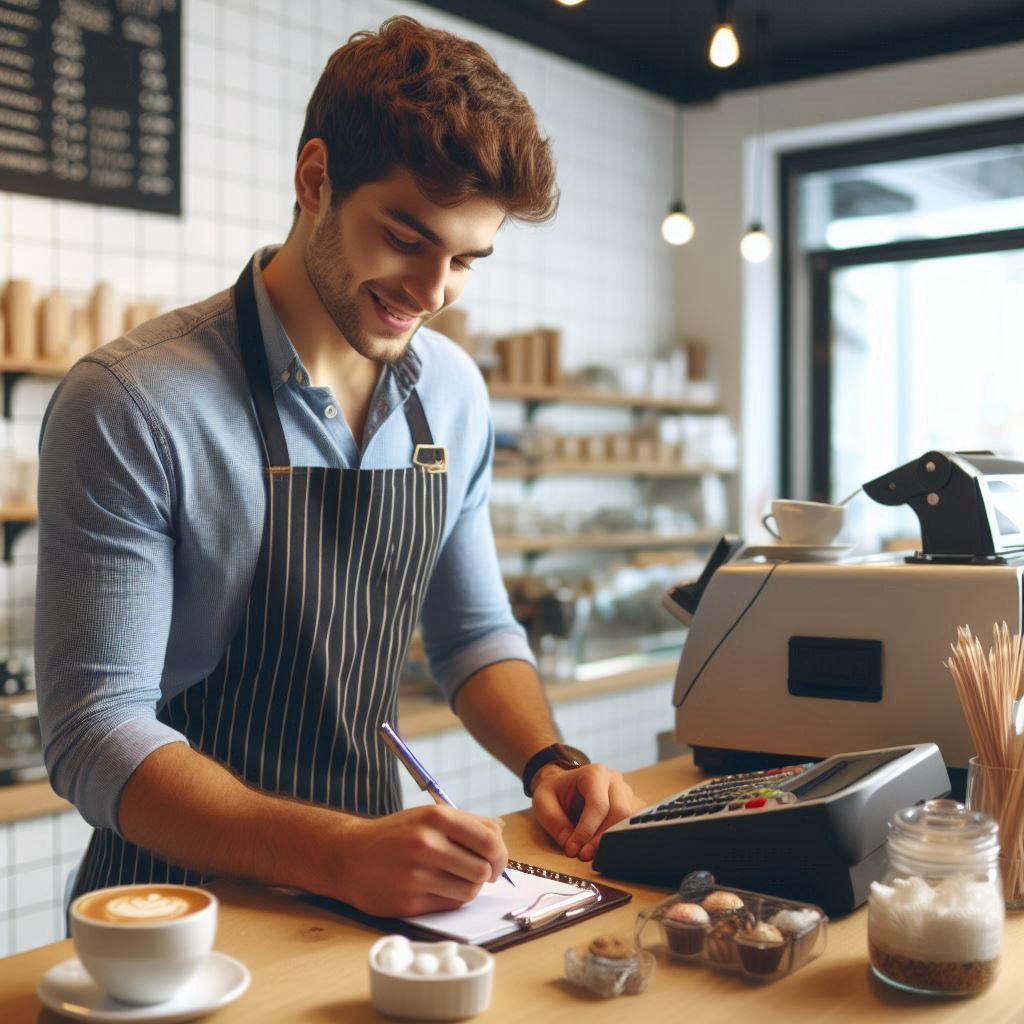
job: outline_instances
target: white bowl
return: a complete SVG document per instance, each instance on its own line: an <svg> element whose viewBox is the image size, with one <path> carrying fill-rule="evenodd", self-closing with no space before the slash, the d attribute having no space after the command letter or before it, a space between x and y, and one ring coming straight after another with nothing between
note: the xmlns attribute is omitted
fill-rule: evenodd
<svg viewBox="0 0 1024 1024"><path fill-rule="evenodd" d="M371 1002L380 1013L394 1017L423 1020L457 1020L474 1016L487 1008L491 997L495 959L490 953L476 946L459 943L458 954L467 964L470 970L464 975L419 975L387 970L378 963L379 952L394 936L384 936L371 947L368 958L371 978ZM432 952L437 943L410 942L412 953Z"/></svg>

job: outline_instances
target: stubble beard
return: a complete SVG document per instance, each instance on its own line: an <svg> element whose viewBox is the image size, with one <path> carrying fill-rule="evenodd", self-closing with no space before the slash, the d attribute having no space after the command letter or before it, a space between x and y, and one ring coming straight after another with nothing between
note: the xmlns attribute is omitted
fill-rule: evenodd
<svg viewBox="0 0 1024 1024"><path fill-rule="evenodd" d="M323 307L349 345L364 358L385 364L396 364L404 355L421 323L417 323L408 335L389 338L374 337L362 327L359 292L352 290L355 277L346 258L337 227L338 209L332 215L315 227L304 253L304 263L307 275Z"/></svg>

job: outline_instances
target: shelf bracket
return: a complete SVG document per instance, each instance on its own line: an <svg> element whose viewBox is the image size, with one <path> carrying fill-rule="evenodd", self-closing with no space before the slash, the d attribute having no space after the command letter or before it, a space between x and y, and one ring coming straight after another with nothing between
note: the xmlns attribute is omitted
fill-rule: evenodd
<svg viewBox="0 0 1024 1024"><path fill-rule="evenodd" d="M23 531L37 525L33 522L17 521L7 521L3 523L3 559L5 563L10 563L12 559L14 545L18 537Z"/></svg>
<svg viewBox="0 0 1024 1024"><path fill-rule="evenodd" d="M6 419L10 417L12 409L13 391L19 379L26 374L22 371L12 370L7 370L2 372L3 382L2 418Z"/></svg>

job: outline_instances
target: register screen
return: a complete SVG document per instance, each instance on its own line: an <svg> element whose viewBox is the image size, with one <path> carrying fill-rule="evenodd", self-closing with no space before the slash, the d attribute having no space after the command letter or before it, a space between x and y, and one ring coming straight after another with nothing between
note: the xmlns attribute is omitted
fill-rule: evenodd
<svg viewBox="0 0 1024 1024"><path fill-rule="evenodd" d="M885 765L900 758L913 749L908 747L888 751L826 760L808 772L780 785L780 789L792 791L799 799L818 799L832 795L858 782Z"/></svg>

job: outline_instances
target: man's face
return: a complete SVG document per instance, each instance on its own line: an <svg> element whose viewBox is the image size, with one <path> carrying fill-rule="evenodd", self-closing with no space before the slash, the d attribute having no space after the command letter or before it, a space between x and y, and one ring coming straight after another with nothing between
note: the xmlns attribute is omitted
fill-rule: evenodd
<svg viewBox="0 0 1024 1024"><path fill-rule="evenodd" d="M504 218L504 210L490 199L472 198L454 207L438 206L420 192L410 172L402 169L379 181L359 187L333 210L325 203L305 248L305 267L310 280L323 305L348 343L365 358L389 364L401 358L418 327L461 294L474 261L489 255L493 238Z"/></svg>

